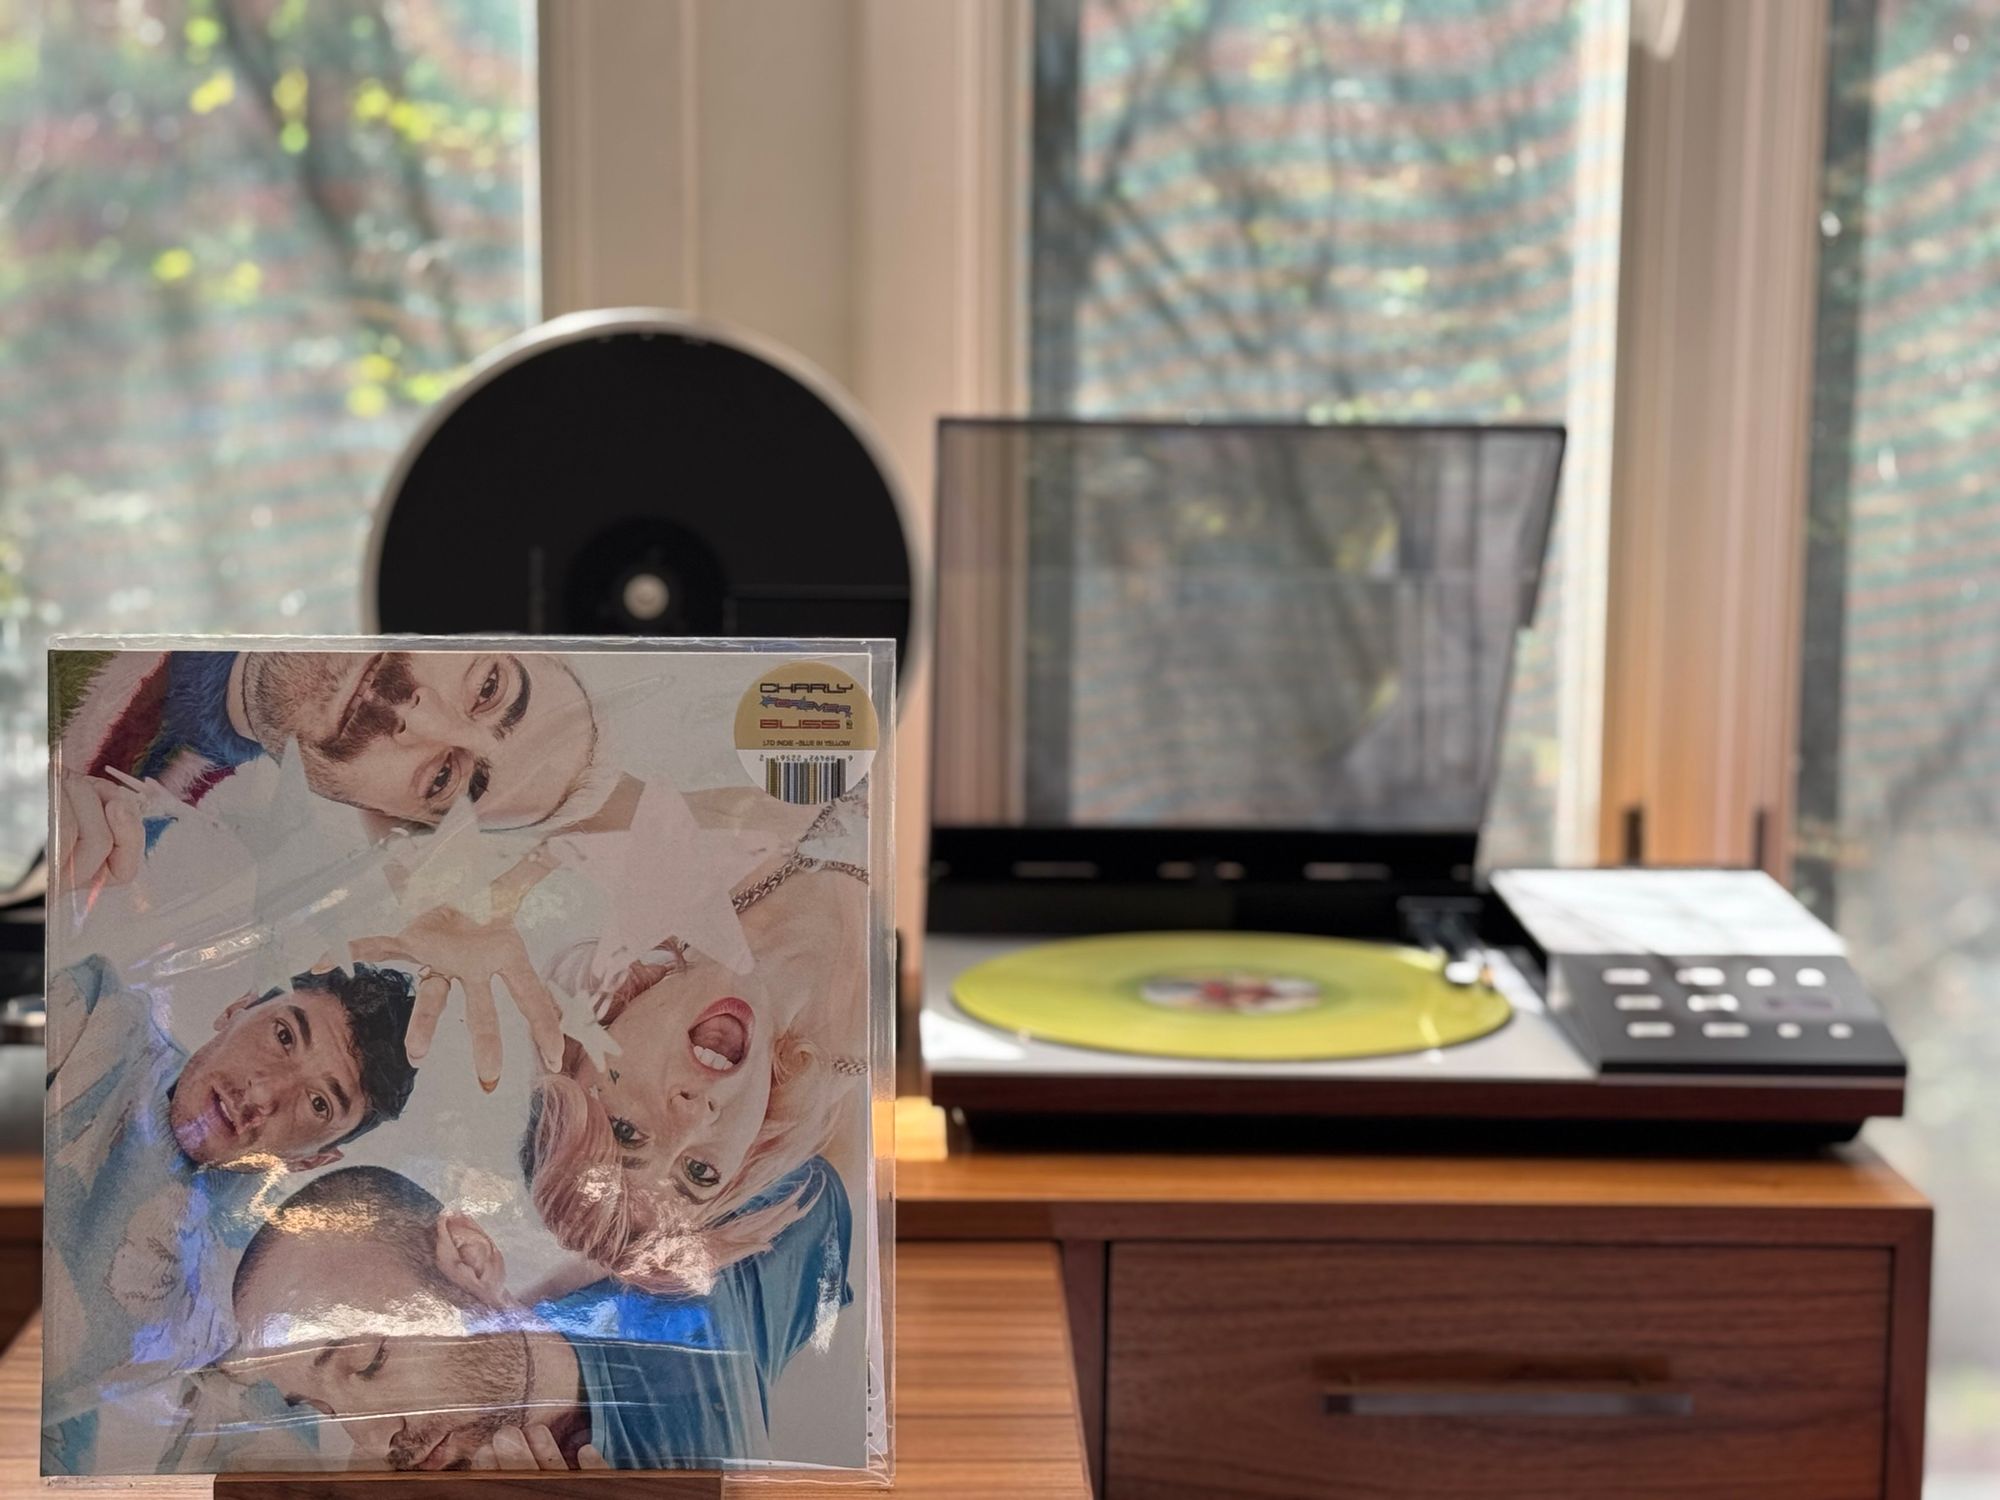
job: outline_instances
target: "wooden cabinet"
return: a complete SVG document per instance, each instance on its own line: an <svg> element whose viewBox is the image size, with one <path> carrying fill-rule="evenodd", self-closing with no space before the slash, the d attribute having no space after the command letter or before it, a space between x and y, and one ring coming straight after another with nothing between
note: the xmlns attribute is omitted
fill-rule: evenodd
<svg viewBox="0 0 2000 1500"><path fill-rule="evenodd" d="M0 1155L0 1349L11 1339L39 1304L42 1263L41 1234L42 1173L40 1156Z"/></svg>
<svg viewBox="0 0 2000 1500"><path fill-rule="evenodd" d="M1534 1246L1133 1243L1110 1250L1105 1487L1111 1497L1301 1496L1396 1497L1420 1493L1512 1500L1568 1495L1643 1500L1874 1500L1882 1491L1890 1262L1884 1251Z"/></svg>
<svg viewBox="0 0 2000 1500"><path fill-rule="evenodd" d="M940 1150L898 1164L901 1237L1048 1239L1061 1246L1085 1422L1099 1494L1107 1499L1325 1497L1347 1500L1919 1500L1931 1230L1930 1206L1872 1153L1860 1147L1792 1158L1361 1155L1121 1155Z"/></svg>
<svg viewBox="0 0 2000 1500"><path fill-rule="evenodd" d="M13 1338L39 1305L42 1253L38 1243L20 1244L0 1243L0 1349Z"/></svg>

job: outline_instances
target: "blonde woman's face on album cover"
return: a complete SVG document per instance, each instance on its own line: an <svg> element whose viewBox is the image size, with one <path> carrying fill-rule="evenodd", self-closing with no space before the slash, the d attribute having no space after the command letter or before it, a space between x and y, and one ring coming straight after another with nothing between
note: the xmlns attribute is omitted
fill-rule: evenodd
<svg viewBox="0 0 2000 1500"><path fill-rule="evenodd" d="M771 1096L773 1021L754 1000L755 991L711 964L698 964L693 971L669 975L633 999L607 1026L616 1047L600 1069L584 1059L579 1079L603 1107L628 1169L697 1206L711 1201L730 1186L764 1123Z"/></svg>

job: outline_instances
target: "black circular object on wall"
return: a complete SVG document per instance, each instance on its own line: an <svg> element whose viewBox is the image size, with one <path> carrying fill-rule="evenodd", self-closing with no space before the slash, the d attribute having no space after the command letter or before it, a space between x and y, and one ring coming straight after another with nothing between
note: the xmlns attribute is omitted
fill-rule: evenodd
<svg viewBox="0 0 2000 1500"><path fill-rule="evenodd" d="M893 637L900 665L911 656L921 581L910 552L907 507L878 444L850 403L810 366L759 340L662 310L589 312L556 319L493 352L430 415L406 447L380 501L363 582L367 628L392 634L660 635Z"/></svg>

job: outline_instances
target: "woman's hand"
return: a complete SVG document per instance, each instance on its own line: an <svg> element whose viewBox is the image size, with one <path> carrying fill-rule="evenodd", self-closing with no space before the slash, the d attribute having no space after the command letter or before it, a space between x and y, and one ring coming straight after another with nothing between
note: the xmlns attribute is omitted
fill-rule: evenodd
<svg viewBox="0 0 2000 1500"><path fill-rule="evenodd" d="M110 779L66 773L60 777L61 816L58 821L58 841L54 869L69 890L87 890L101 878L106 885L130 882L140 871L145 854L145 836L140 794Z"/></svg>
<svg viewBox="0 0 2000 1500"><path fill-rule="evenodd" d="M348 946L353 959L370 962L399 961L420 967L415 1003L406 1035L406 1054L413 1065L421 1062L428 1052L454 982L462 987L476 1073L483 1088L490 1092L497 1085L502 1065L502 1046L493 983L500 980L527 1023L543 1063L551 1072L560 1068L563 1052L560 1010L550 991L535 972L514 922L513 905L497 902L494 916L482 922L451 906L432 907L397 934L353 940Z"/></svg>
<svg viewBox="0 0 2000 1500"><path fill-rule="evenodd" d="M488 1443L476 1452L470 1465L474 1469L540 1470L609 1469L609 1464L594 1446L587 1444L579 1450L573 1465L565 1460L549 1428L536 1423L525 1428L506 1426L499 1429Z"/></svg>

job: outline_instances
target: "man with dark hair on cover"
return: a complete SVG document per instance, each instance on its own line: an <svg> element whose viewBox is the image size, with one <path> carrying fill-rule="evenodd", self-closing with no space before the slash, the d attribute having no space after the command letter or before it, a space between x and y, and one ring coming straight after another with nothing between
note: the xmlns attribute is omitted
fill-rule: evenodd
<svg viewBox="0 0 2000 1500"><path fill-rule="evenodd" d="M770 1388L795 1353L830 1337L834 1318L851 1299L846 1277L851 1215L845 1187L826 1160L815 1158L773 1190L801 1195L806 1208L765 1250L723 1268L703 1298L658 1296L609 1279L528 1309L509 1296L501 1252L476 1222L397 1173L374 1167L351 1167L314 1179L275 1211L244 1252L233 1285L239 1344L221 1364L226 1375L250 1387L268 1382L285 1402L339 1422L368 1466L398 1469L711 1467L770 1457L767 1415Z"/></svg>
<svg viewBox="0 0 2000 1500"><path fill-rule="evenodd" d="M299 974L287 986L237 999L214 1021L215 1034L190 1054L164 1029L164 999L122 985L112 965L94 956L58 974L48 990L49 1117L46 1130L48 1219L73 1229L45 1246L45 1303L68 1311L50 1324L77 1337L49 1344L45 1358L43 1450L45 1473L85 1471L97 1442L99 1404L210 1361L234 1340L228 1296L230 1261L258 1229L278 1180L339 1161L343 1144L402 1112L416 1078L402 1044L413 1002L411 980L398 972L364 965Z"/></svg>
<svg viewBox="0 0 2000 1500"><path fill-rule="evenodd" d="M61 749L61 844L51 861L71 889L85 889L100 876L113 883L132 879L164 820L145 818L130 779L155 781L192 806L247 761L297 748L308 786L319 796L360 808L369 827L436 825L461 795L471 801L485 827L518 828L545 823L566 805L591 768L597 733L591 698L560 656L466 651L232 652L174 651L163 653L59 651L51 659L52 734Z"/></svg>

